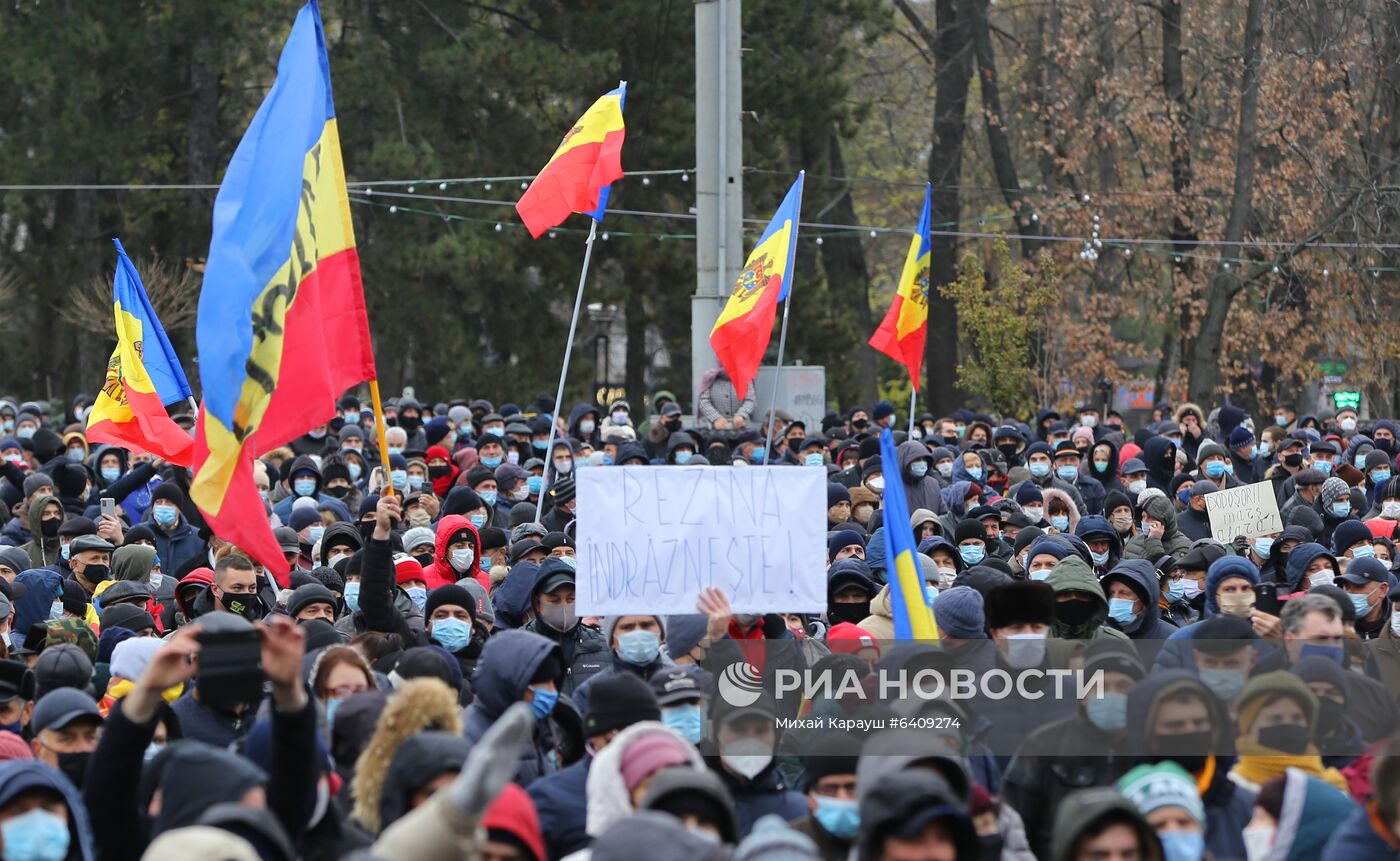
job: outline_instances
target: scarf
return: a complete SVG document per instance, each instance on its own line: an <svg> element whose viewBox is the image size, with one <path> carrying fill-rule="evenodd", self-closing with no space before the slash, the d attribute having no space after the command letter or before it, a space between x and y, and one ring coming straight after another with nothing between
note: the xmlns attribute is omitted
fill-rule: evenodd
<svg viewBox="0 0 1400 861"><path fill-rule="evenodd" d="M1295 768L1325 781L1345 793L1348 789L1345 779L1336 769L1324 767L1318 749L1310 744L1305 752L1299 755L1284 754L1246 739L1239 739L1236 744L1239 757L1233 771L1244 779L1261 786L1273 778L1283 776L1287 768Z"/></svg>

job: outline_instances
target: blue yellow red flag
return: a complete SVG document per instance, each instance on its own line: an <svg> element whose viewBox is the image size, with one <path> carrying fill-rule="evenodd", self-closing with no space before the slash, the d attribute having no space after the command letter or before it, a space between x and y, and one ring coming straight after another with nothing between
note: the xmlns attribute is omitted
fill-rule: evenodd
<svg viewBox="0 0 1400 861"><path fill-rule="evenodd" d="M927 600L921 571L916 559L912 531L900 526L909 522L909 511L902 481L886 481L883 493L883 522L889 526L886 530L886 560L889 595L897 640L937 638L932 611ZM881 463L899 464L891 430L883 429L880 436Z"/></svg>
<svg viewBox="0 0 1400 861"><path fill-rule="evenodd" d="M190 493L214 531L280 575L288 569L252 480L252 459L333 418L336 398L348 388L376 375L347 195L323 27L316 1L301 8L280 57L276 81L251 121L230 162L215 201L212 239L199 306L197 338L204 401L196 434L195 474Z"/></svg>
<svg viewBox="0 0 1400 861"><path fill-rule="evenodd" d="M919 390L926 339L928 316L928 296L930 285L931 236L931 186L927 184L922 213L908 251L893 301L884 318L868 343L873 347L906 367L915 391Z"/></svg>
<svg viewBox="0 0 1400 861"><path fill-rule="evenodd" d="M561 223L572 213L583 213L599 222L603 219L612 183L624 175L621 163L621 153L625 137L624 113L627 83L623 80L618 87L599 98L568 131L545 166L531 183L516 205L517 212L534 238Z"/></svg>
<svg viewBox="0 0 1400 861"><path fill-rule="evenodd" d="M104 442L150 453L179 466L191 465L193 441L189 434L174 422L165 411L165 406L191 398L191 390L178 358L148 298L139 275L119 240L114 240L118 261L113 282L113 303L117 344L109 360L106 377L86 422L86 437L91 441Z"/></svg>
<svg viewBox="0 0 1400 861"><path fill-rule="evenodd" d="M787 299L791 286L797 242L805 171L801 171L751 252L726 303L712 329L710 343L718 359L727 372L740 397L744 397L757 371L770 340L778 303Z"/></svg>

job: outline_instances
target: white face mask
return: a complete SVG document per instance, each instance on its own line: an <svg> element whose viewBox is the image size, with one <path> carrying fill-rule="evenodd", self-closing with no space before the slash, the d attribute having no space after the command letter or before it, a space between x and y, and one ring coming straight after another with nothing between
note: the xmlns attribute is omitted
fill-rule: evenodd
<svg viewBox="0 0 1400 861"><path fill-rule="evenodd" d="M721 759L730 770L750 780L763 771L773 760L772 750L764 743L754 740L742 740L725 746L721 753Z"/></svg>
<svg viewBox="0 0 1400 861"><path fill-rule="evenodd" d="M571 461L554 462L554 469L557 474L564 475L569 473L572 471L573 465Z"/></svg>
<svg viewBox="0 0 1400 861"><path fill-rule="evenodd" d="M1026 669L1038 666L1044 657L1046 649L1046 634L1023 633L1006 635L1007 644L1006 657L1007 664L1015 669Z"/></svg>
<svg viewBox="0 0 1400 861"><path fill-rule="evenodd" d="M327 564L329 567L333 567L341 560L349 557L352 554L344 553L336 553L330 555L327 560Z"/></svg>
<svg viewBox="0 0 1400 861"><path fill-rule="evenodd" d="M592 433L596 426L594 421L590 419L586 419L579 423L579 429L582 434L587 435Z"/></svg>
<svg viewBox="0 0 1400 861"><path fill-rule="evenodd" d="M870 490L877 492L883 491L885 484L883 476L873 476L866 482Z"/></svg>
<svg viewBox="0 0 1400 861"><path fill-rule="evenodd" d="M1336 577L1330 568L1309 575L1309 584L1313 587L1321 585L1332 585Z"/></svg>
<svg viewBox="0 0 1400 861"><path fill-rule="evenodd" d="M615 425L623 425L627 424L628 418L628 412L619 410L612 413L612 420Z"/></svg>
<svg viewBox="0 0 1400 861"><path fill-rule="evenodd" d="M1275 835L1275 829L1271 827L1244 828L1242 832L1243 841L1245 846L1247 861L1263 861L1270 856Z"/></svg>
<svg viewBox="0 0 1400 861"><path fill-rule="evenodd" d="M1089 428L1095 427L1097 423L1097 417L1093 415L1085 415L1080 417L1080 422L1082 426Z"/></svg>
<svg viewBox="0 0 1400 861"><path fill-rule="evenodd" d="M955 568L943 568L941 567L937 569L938 577L937 584L940 589L946 589L951 587L957 575Z"/></svg>
<svg viewBox="0 0 1400 861"><path fill-rule="evenodd" d="M1390 625L1392 632L1398 637L1400 637L1400 610L1396 610L1391 616Z"/></svg>
<svg viewBox="0 0 1400 861"><path fill-rule="evenodd" d="M1395 520L1400 520L1400 501L1396 500L1387 500L1382 503L1381 516L1386 519Z"/></svg>
<svg viewBox="0 0 1400 861"><path fill-rule="evenodd" d="M1137 481L1130 482L1127 487L1130 493L1135 495L1140 493L1146 489L1146 480L1135 480Z"/></svg>
<svg viewBox="0 0 1400 861"><path fill-rule="evenodd" d="M1023 511L1028 519L1034 524L1040 523L1043 518L1044 512L1043 507L1023 507Z"/></svg>
<svg viewBox="0 0 1400 861"><path fill-rule="evenodd" d="M474 550L469 547L451 551L450 556L450 563L453 570L460 574L470 570L474 561Z"/></svg>

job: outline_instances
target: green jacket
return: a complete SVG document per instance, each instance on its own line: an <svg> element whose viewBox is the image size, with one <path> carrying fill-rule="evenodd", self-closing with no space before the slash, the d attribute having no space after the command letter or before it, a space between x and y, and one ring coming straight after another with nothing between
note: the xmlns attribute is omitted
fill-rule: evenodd
<svg viewBox="0 0 1400 861"><path fill-rule="evenodd" d="M1171 501L1164 496L1153 496L1144 504L1144 513L1163 523L1164 529L1162 537L1158 539L1139 534L1128 541L1124 548L1123 559L1145 559L1153 562L1164 555L1170 555L1176 559L1182 558L1190 548L1191 542L1178 528L1175 508Z"/></svg>
<svg viewBox="0 0 1400 861"><path fill-rule="evenodd" d="M1095 605L1094 612L1085 623L1075 626L1057 620L1052 627L1051 636L1057 639L1069 640L1128 639L1124 633L1104 625L1108 612L1107 600L1098 579L1091 568L1078 554L1071 553L1053 568L1046 581L1054 590L1058 600L1059 594L1072 591L1091 594Z"/></svg>

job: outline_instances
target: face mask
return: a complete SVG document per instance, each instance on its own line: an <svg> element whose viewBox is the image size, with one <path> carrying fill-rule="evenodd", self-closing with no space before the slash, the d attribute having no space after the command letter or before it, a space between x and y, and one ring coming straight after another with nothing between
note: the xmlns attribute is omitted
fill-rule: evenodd
<svg viewBox="0 0 1400 861"><path fill-rule="evenodd" d="M413 474L408 477L408 482L410 490L416 492L421 490L424 486L427 480L423 475L417 474Z"/></svg>
<svg viewBox="0 0 1400 861"><path fill-rule="evenodd" d="M92 755L91 752L59 752L57 756L59 770L72 781L75 786L81 789L85 781L86 772ZM6 842L5 854L8 858L9 852L9 846Z"/></svg>
<svg viewBox="0 0 1400 861"><path fill-rule="evenodd" d="M1146 481L1141 479L1129 483L1128 488L1129 492L1134 495L1140 494L1147 486Z"/></svg>
<svg viewBox="0 0 1400 861"><path fill-rule="evenodd" d="M21 439L31 439L37 430L31 426L20 427L16 435Z"/></svg>
<svg viewBox="0 0 1400 861"><path fill-rule="evenodd" d="M554 462L554 471L561 475L565 475L571 472L573 467L572 461L558 461Z"/></svg>
<svg viewBox="0 0 1400 861"><path fill-rule="evenodd" d="M357 482L360 478L362 474L362 467L357 463L352 462L347 464L347 468L351 482Z"/></svg>
<svg viewBox="0 0 1400 861"><path fill-rule="evenodd" d="M1266 537L1260 537L1253 540L1253 549L1256 556L1262 559L1268 559L1275 539Z"/></svg>
<svg viewBox="0 0 1400 861"><path fill-rule="evenodd" d="M1179 501L1182 505L1189 505L1191 497L1190 489L1186 488L1178 492L1177 497Z"/></svg>
<svg viewBox="0 0 1400 861"><path fill-rule="evenodd" d="M1029 579L1036 581L1042 581L1046 580L1053 569L1041 569L1030 573L1029 574Z"/></svg>
<svg viewBox="0 0 1400 861"><path fill-rule="evenodd" d="M910 431L909 435L909 439L917 441L923 439L923 434L921 430L916 427Z"/></svg>
<svg viewBox="0 0 1400 861"><path fill-rule="evenodd" d="M660 640L656 632L645 630L632 630L617 636L618 646L618 654L627 662L636 666L646 666L656 659L659 653Z"/></svg>
<svg viewBox="0 0 1400 861"><path fill-rule="evenodd" d="M804 464L808 466L824 466L824 456L819 453L812 453L804 456Z"/></svg>
<svg viewBox="0 0 1400 861"><path fill-rule="evenodd" d="M70 448L65 452L66 459L71 462L81 462L84 457L84 453L82 449L78 448Z"/></svg>
<svg viewBox="0 0 1400 861"><path fill-rule="evenodd" d="M84 578L89 582L94 583L101 583L111 577L111 571L109 566L98 564L89 564L84 567L81 573Z"/></svg>
<svg viewBox="0 0 1400 861"><path fill-rule="evenodd" d="M1009 462L1013 461L1019 449L1019 445L1015 443L1005 443L997 446L997 448Z"/></svg>
<svg viewBox="0 0 1400 861"><path fill-rule="evenodd" d="M1383 470L1377 470L1371 473L1371 478L1374 485L1380 485L1385 483L1391 478L1392 474L1390 470L1387 469Z"/></svg>
<svg viewBox="0 0 1400 861"><path fill-rule="evenodd" d="M61 600L54 600L51 604L49 615L49 620L60 620L63 616L63 605Z"/></svg>
<svg viewBox="0 0 1400 861"><path fill-rule="evenodd" d="M751 780L769 766L773 759L771 750L762 742L745 740L728 745L721 753L721 760L729 769L747 779Z"/></svg>
<svg viewBox="0 0 1400 861"><path fill-rule="evenodd" d="M694 453L688 449L679 449L674 454L674 460L677 465L684 465L691 459ZM818 466L821 462L820 455L818 455L817 460ZM809 464L811 456L808 456Z"/></svg>
<svg viewBox="0 0 1400 861"><path fill-rule="evenodd" d="M1301 646L1299 656L1300 660L1314 655L1326 658L1336 664L1341 665L1344 659L1344 649L1340 646L1326 646L1308 643Z"/></svg>
<svg viewBox="0 0 1400 861"><path fill-rule="evenodd" d="M591 434L594 430L596 426L595 422L591 419L585 419L579 423L579 430L584 436Z"/></svg>
<svg viewBox="0 0 1400 861"><path fill-rule="evenodd" d="M1199 581L1192 579L1183 577L1180 582L1183 584L1184 595L1188 600L1197 597L1203 590L1202 586Z"/></svg>
<svg viewBox="0 0 1400 861"><path fill-rule="evenodd" d="M387 451L390 456L397 455L401 455L404 450L402 446L388 446Z"/></svg>
<svg viewBox="0 0 1400 861"><path fill-rule="evenodd" d="M17 465L22 464L24 460L22 455L16 452L12 452L5 456L6 460Z"/></svg>
<svg viewBox="0 0 1400 861"><path fill-rule="evenodd" d="M869 489L875 492L882 492L885 486L885 482L883 476L872 476L867 482Z"/></svg>
<svg viewBox="0 0 1400 861"><path fill-rule="evenodd" d="M1282 460L1285 466L1296 469L1303 463L1303 456L1297 453L1291 454L1285 455Z"/></svg>
<svg viewBox="0 0 1400 861"><path fill-rule="evenodd" d="M932 606L940 592L939 588L932 584L926 583L924 587L924 596L927 605Z"/></svg>
<svg viewBox="0 0 1400 861"><path fill-rule="evenodd" d="M1103 697L1090 699L1086 703L1086 713L1090 721L1097 727L1106 732L1120 732L1126 727L1127 719L1127 695L1118 693L1105 693Z"/></svg>
<svg viewBox="0 0 1400 861"><path fill-rule="evenodd" d="M662 711L662 723L676 732L692 744L698 744L702 738L704 723L704 713L698 705L688 704L668 708Z"/></svg>
<svg viewBox="0 0 1400 861"><path fill-rule="evenodd" d="M948 448L955 449L959 442L959 437L955 435L951 436L943 436L941 439L943 446Z"/></svg>
<svg viewBox="0 0 1400 861"><path fill-rule="evenodd" d="M574 603L563 603L561 604L543 604L540 609L539 616L546 625L558 632L565 633L573 629L577 623L577 617Z"/></svg>
<svg viewBox="0 0 1400 861"><path fill-rule="evenodd" d="M945 568L941 567L937 569L939 589L944 589L951 588L957 576L957 572L955 568Z"/></svg>
<svg viewBox="0 0 1400 861"><path fill-rule="evenodd" d="M469 644L472 638L472 629L468 623L456 618L448 618L435 621L431 623L431 636L446 650L453 653L459 652Z"/></svg>
<svg viewBox="0 0 1400 861"><path fill-rule="evenodd" d="M1218 601L1222 613L1228 615L1247 618L1256 603L1256 596L1251 592L1249 593L1239 593L1220 595Z"/></svg>
<svg viewBox="0 0 1400 861"><path fill-rule="evenodd" d="M121 475L121 469L118 467L103 467L100 472L104 481L110 483L116 481Z"/></svg>
<svg viewBox="0 0 1400 861"><path fill-rule="evenodd" d="M324 526L318 525L309 528L308 533L308 540L313 545L322 539L325 530Z"/></svg>
<svg viewBox="0 0 1400 861"><path fill-rule="evenodd" d="M1368 594L1364 594L1349 593L1348 597L1350 599L1358 619L1365 616L1371 611L1371 605Z"/></svg>
<svg viewBox="0 0 1400 861"><path fill-rule="evenodd" d="M1057 467L1056 472L1057 476L1062 480L1068 483L1074 483L1077 479L1079 470L1075 466L1066 466Z"/></svg>
<svg viewBox="0 0 1400 861"><path fill-rule="evenodd" d="M1352 549L1351 553L1353 559L1370 558L1375 558L1375 552L1372 546L1368 545L1361 545Z"/></svg>
<svg viewBox="0 0 1400 861"><path fill-rule="evenodd" d="M1201 681L1223 701L1231 701L1242 692L1247 680L1247 675L1245 670L1211 668L1198 670L1198 675Z"/></svg>
<svg viewBox="0 0 1400 861"><path fill-rule="evenodd" d="M1345 518L1351 513L1351 504L1347 501L1335 502L1330 508L1330 513L1337 518Z"/></svg>
<svg viewBox="0 0 1400 861"><path fill-rule="evenodd" d="M1106 565L1110 555L1108 551L1098 552L1090 551L1091 560L1096 567L1102 567Z"/></svg>
<svg viewBox="0 0 1400 861"><path fill-rule="evenodd" d="M860 821L858 803L852 799L841 799L824 796L817 796L817 805L813 815L822 828L830 834L844 841L853 838L857 832Z"/></svg>
<svg viewBox="0 0 1400 861"><path fill-rule="evenodd" d="M1050 471L1050 465L1043 462L1033 462L1028 465L1028 469L1032 476L1038 478L1042 478L1048 475Z"/></svg>
<svg viewBox="0 0 1400 861"><path fill-rule="evenodd" d="M427 591L426 587L414 586L416 587L409 587L405 590L410 599L417 607L421 611L424 609L427 597Z"/></svg>
<svg viewBox="0 0 1400 861"><path fill-rule="evenodd" d="M1039 665L1044 657L1046 649L1046 635L1034 633L1022 633L1006 635L1007 644L1006 659L1007 664L1015 669L1028 669Z"/></svg>
<svg viewBox="0 0 1400 861"><path fill-rule="evenodd" d="M1226 474L1230 475L1234 475L1235 468L1233 462L1227 461L1222 464L1224 468Z"/></svg>
<svg viewBox="0 0 1400 861"><path fill-rule="evenodd" d="M1182 579L1170 580L1168 586L1167 595L1170 600L1175 601L1186 600L1186 581L1183 577Z"/></svg>
<svg viewBox="0 0 1400 861"><path fill-rule="evenodd" d="M1178 831L1159 833L1158 837L1164 851L1164 861L1199 861L1203 858L1205 850L1204 832L1198 831Z"/></svg>
<svg viewBox="0 0 1400 861"><path fill-rule="evenodd" d="M1336 577L1330 568L1309 575L1309 587L1315 587L1321 585L1332 585Z"/></svg>
<svg viewBox="0 0 1400 861"><path fill-rule="evenodd" d="M161 572L154 571L149 574L148 582L150 587L153 592L159 590L163 582L164 576Z"/></svg>
<svg viewBox="0 0 1400 861"><path fill-rule="evenodd" d="M493 470L500 466L502 462L502 458L499 456L484 456L480 458L481 463L488 468Z"/></svg>
<svg viewBox="0 0 1400 861"><path fill-rule="evenodd" d="M1311 741L1311 734L1308 726L1299 724L1281 724L1273 726L1264 727L1259 730L1259 743L1264 747L1291 755L1299 755L1305 752Z"/></svg>
<svg viewBox="0 0 1400 861"><path fill-rule="evenodd" d="M1108 601L1108 617L1122 625L1131 624L1139 615L1133 612L1134 601L1129 599L1113 598Z"/></svg>
<svg viewBox="0 0 1400 861"><path fill-rule="evenodd" d="M750 456L750 461L757 463L762 463L766 457L767 451L765 446L755 446L752 450Z"/></svg>
<svg viewBox="0 0 1400 861"><path fill-rule="evenodd" d="M60 547L60 556L65 561L69 561L71 550L71 544L65 544Z"/></svg>
<svg viewBox="0 0 1400 861"><path fill-rule="evenodd" d="M531 708L536 720L543 720L553 711L559 695L557 691L540 688L530 688L533 692L533 698L531 704Z"/></svg>
<svg viewBox="0 0 1400 861"><path fill-rule="evenodd" d="M1266 827L1245 828L1242 832L1247 861L1265 861L1270 854L1275 835L1276 828L1264 826ZM1280 423L1284 422L1280 418Z"/></svg>
<svg viewBox="0 0 1400 861"><path fill-rule="evenodd" d="M618 410L611 413L612 422L616 425L624 425L628 423L628 414L626 411Z"/></svg>
<svg viewBox="0 0 1400 861"><path fill-rule="evenodd" d="M173 506L166 506L163 505L152 508L152 516L156 523L162 526L169 526L175 523L178 518L178 509Z"/></svg>
<svg viewBox="0 0 1400 861"><path fill-rule="evenodd" d="M3 839L5 861L63 861L67 856L70 843L70 833L64 819L42 808L35 808L23 814L6 820L0 827L0 835Z"/></svg>
<svg viewBox="0 0 1400 861"><path fill-rule="evenodd" d="M360 611L359 597L361 585L359 581L353 581L345 584L343 594L343 598L346 606L352 613Z"/></svg>
<svg viewBox="0 0 1400 861"><path fill-rule="evenodd" d="M326 719L328 727L333 724L335 714L343 700L336 698L327 699L325 706L326 710Z"/></svg>
<svg viewBox="0 0 1400 861"><path fill-rule="evenodd" d="M1119 515L1112 518L1111 522L1115 530L1120 533L1125 534L1131 532L1134 525L1130 515Z"/></svg>
<svg viewBox="0 0 1400 861"><path fill-rule="evenodd" d="M317 483L314 478L302 478L293 480L293 491L296 496L301 497L306 497L310 496L315 492Z"/></svg>
<svg viewBox="0 0 1400 861"><path fill-rule="evenodd" d="M1212 478L1218 478L1225 473L1225 464L1221 461L1210 461L1205 466L1205 470L1208 476Z"/></svg>
<svg viewBox="0 0 1400 861"><path fill-rule="evenodd" d="M461 575L471 570L474 560L474 549L469 547L452 550L450 554L450 564L454 571Z"/></svg>
<svg viewBox="0 0 1400 861"><path fill-rule="evenodd" d="M983 477L983 469L979 466L975 467L970 467L966 469L967 474L972 480L980 482ZM913 466L911 466L911 472L915 471L914 470ZM923 471L926 473L926 469Z"/></svg>
<svg viewBox="0 0 1400 861"><path fill-rule="evenodd" d="M1066 515L1054 515L1049 518L1051 525L1061 533L1069 531L1069 517Z"/></svg>
<svg viewBox="0 0 1400 861"><path fill-rule="evenodd" d="M1357 423L1356 419L1348 418L1340 421L1339 426L1343 431L1348 432L1355 430Z"/></svg>
<svg viewBox="0 0 1400 861"><path fill-rule="evenodd" d="M965 545L958 548L959 554L965 563L970 566L979 564L985 557L986 553L985 548L981 545Z"/></svg>
<svg viewBox="0 0 1400 861"><path fill-rule="evenodd" d="M947 478L951 477L952 471L952 465L951 461L948 461L937 464L936 468L938 472L942 477Z"/></svg>
<svg viewBox="0 0 1400 861"><path fill-rule="evenodd" d="M1023 511L1027 518L1034 524L1041 522L1044 514L1044 507L1023 507Z"/></svg>
<svg viewBox="0 0 1400 861"><path fill-rule="evenodd" d="M1319 460L1314 463L1314 467L1325 475L1330 475L1334 465L1331 461Z"/></svg>

